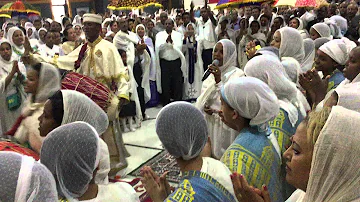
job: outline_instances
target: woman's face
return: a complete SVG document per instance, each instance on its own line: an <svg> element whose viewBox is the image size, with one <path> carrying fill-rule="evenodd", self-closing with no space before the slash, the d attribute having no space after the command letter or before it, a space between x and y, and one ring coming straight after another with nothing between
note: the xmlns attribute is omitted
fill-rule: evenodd
<svg viewBox="0 0 360 202"><path fill-rule="evenodd" d="M27 36L30 37L33 33L33 31L30 27L27 31Z"/></svg>
<svg viewBox="0 0 360 202"><path fill-rule="evenodd" d="M259 31L260 27L258 23L251 23L251 27L250 27L252 31L252 34L255 34Z"/></svg>
<svg viewBox="0 0 360 202"><path fill-rule="evenodd" d="M234 109L233 109L226 103L222 97L220 98L221 102L221 109L219 113L219 115L221 119L221 121L231 128L235 130L237 130L236 123L235 125L234 120L238 117L237 114Z"/></svg>
<svg viewBox="0 0 360 202"><path fill-rule="evenodd" d="M12 50L10 44L6 43L2 43L0 47L0 54L2 58L6 61L10 61L12 53Z"/></svg>
<svg viewBox="0 0 360 202"><path fill-rule="evenodd" d="M45 42L45 38L46 32L43 30L42 29L39 33L39 38L40 36L41 41Z"/></svg>
<svg viewBox="0 0 360 202"><path fill-rule="evenodd" d="M0 30L0 39L4 37L4 31L2 30Z"/></svg>
<svg viewBox="0 0 360 202"><path fill-rule="evenodd" d="M55 120L53 116L52 109L52 104L50 100L47 100L45 103L42 115L38 118L39 122L39 129L40 135L41 137L45 137L54 129L60 126Z"/></svg>
<svg viewBox="0 0 360 202"><path fill-rule="evenodd" d="M110 28L112 32L117 33L119 30L118 24L116 21L115 24L114 22Z"/></svg>
<svg viewBox="0 0 360 202"><path fill-rule="evenodd" d="M272 47L276 47L276 48L280 49L281 41L281 35L279 31L276 31L273 36L273 39L270 44Z"/></svg>
<svg viewBox="0 0 360 202"><path fill-rule="evenodd" d="M82 30L80 26L75 26L74 29L77 36L80 36L82 32Z"/></svg>
<svg viewBox="0 0 360 202"><path fill-rule="evenodd" d="M36 94L39 81L39 73L35 70L31 68L28 68L27 73L27 78L25 83L24 90L27 93Z"/></svg>
<svg viewBox="0 0 360 202"><path fill-rule="evenodd" d="M310 31L310 37L313 41L314 40L321 37L320 35L315 29L311 28Z"/></svg>
<svg viewBox="0 0 360 202"><path fill-rule="evenodd" d="M216 58L219 62L219 66L222 66L223 64L223 45L221 43L217 43L215 46L213 53L213 57L214 61Z"/></svg>
<svg viewBox="0 0 360 202"><path fill-rule="evenodd" d="M61 42L61 37L60 32L55 32L54 35L54 43L55 45L59 45Z"/></svg>
<svg viewBox="0 0 360 202"><path fill-rule="evenodd" d="M137 30L138 35L139 35L142 39L145 34L145 30L144 27L140 26L139 26Z"/></svg>
<svg viewBox="0 0 360 202"><path fill-rule="evenodd" d="M311 166L313 150L313 147L307 138L307 131L306 122L302 122L298 127L295 134L291 137L292 142L291 146L287 149L283 155L283 157L286 161L286 181L290 184L299 189L306 191L307 183L308 183Z"/></svg>
<svg viewBox="0 0 360 202"><path fill-rule="evenodd" d="M296 29L299 27L299 23L297 19L295 18L291 20L290 19L289 26Z"/></svg>
<svg viewBox="0 0 360 202"><path fill-rule="evenodd" d="M282 25L282 20L279 18L275 18L273 24L273 25L276 29L280 29Z"/></svg>
<svg viewBox="0 0 360 202"><path fill-rule="evenodd" d="M260 21L261 25L261 26L266 27L264 26L268 26L269 20L265 17L261 17Z"/></svg>
<svg viewBox="0 0 360 202"><path fill-rule="evenodd" d="M49 34L48 32L45 38L45 42L48 47L52 48L54 44L55 37L53 32L49 32Z"/></svg>
<svg viewBox="0 0 360 202"><path fill-rule="evenodd" d="M12 39L15 45L20 46L22 46L24 43L24 36L22 31L18 30L16 31L15 31L12 37Z"/></svg>
<svg viewBox="0 0 360 202"><path fill-rule="evenodd" d="M351 82L359 73L360 75L360 49L358 48L354 48L354 49L350 51L349 58L346 63L345 68L343 71L344 73L344 77L350 80Z"/></svg>
<svg viewBox="0 0 360 202"><path fill-rule="evenodd" d="M68 29L67 33L68 32L67 40L68 39L70 41L75 41L76 39L76 34L74 29L73 28L69 28L71 29Z"/></svg>
<svg viewBox="0 0 360 202"><path fill-rule="evenodd" d="M191 24L187 26L187 31L189 35L193 36L195 32L194 33L194 28L192 24Z"/></svg>
<svg viewBox="0 0 360 202"><path fill-rule="evenodd" d="M55 22L55 21L51 23L50 28L52 30L59 32L62 30L61 24L57 22Z"/></svg>
<svg viewBox="0 0 360 202"><path fill-rule="evenodd" d="M154 26L154 23L150 20L147 24L147 28L150 32L153 28Z"/></svg>
<svg viewBox="0 0 360 202"><path fill-rule="evenodd" d="M44 22L43 26L48 32L50 29L50 23L46 21L47 22Z"/></svg>
<svg viewBox="0 0 360 202"><path fill-rule="evenodd" d="M337 68L336 67L337 63L330 57L322 51L321 50L317 50L317 55L315 59L315 67L317 71L329 72L333 72L332 71Z"/></svg>
<svg viewBox="0 0 360 202"><path fill-rule="evenodd" d="M324 107L330 107L330 108L337 105L338 101L338 94L334 91L331 95L326 101L324 104Z"/></svg>

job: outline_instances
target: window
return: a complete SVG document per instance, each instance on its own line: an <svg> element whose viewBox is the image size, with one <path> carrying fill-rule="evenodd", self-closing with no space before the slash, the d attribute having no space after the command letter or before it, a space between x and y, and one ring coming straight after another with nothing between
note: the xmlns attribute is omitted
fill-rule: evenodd
<svg viewBox="0 0 360 202"><path fill-rule="evenodd" d="M52 6L52 10L53 16L55 21L61 22L61 16L64 15L65 15L65 2L66 4L65 0L51 0Z"/></svg>

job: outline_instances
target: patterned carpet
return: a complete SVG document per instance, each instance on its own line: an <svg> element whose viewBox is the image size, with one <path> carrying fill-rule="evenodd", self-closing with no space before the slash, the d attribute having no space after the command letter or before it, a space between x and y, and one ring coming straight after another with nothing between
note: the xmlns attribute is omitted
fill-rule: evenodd
<svg viewBox="0 0 360 202"><path fill-rule="evenodd" d="M166 151L162 151L152 159L140 166L131 173L130 174L130 175L138 177L140 176L140 172L142 167L146 166L150 166L158 176L162 175L165 171L170 171L167 175L168 182L179 183L180 179L180 170L174 157L173 157Z"/></svg>

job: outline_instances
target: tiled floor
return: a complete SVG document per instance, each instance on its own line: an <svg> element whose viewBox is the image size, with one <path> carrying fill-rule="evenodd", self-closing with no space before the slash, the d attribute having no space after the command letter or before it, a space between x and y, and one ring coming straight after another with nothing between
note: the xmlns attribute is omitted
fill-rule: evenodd
<svg viewBox="0 0 360 202"><path fill-rule="evenodd" d="M127 149L131 156L127 160L129 165L126 170L122 171L121 174L128 174L135 170L140 166L148 161L162 151L162 147L161 143L156 134L155 129L155 119L157 115L161 108L162 107L156 108L150 108L146 110L146 114L150 117L150 120L145 120L147 121L142 122L141 128L138 128L135 132L131 132L123 133L123 138ZM133 177L128 175L124 178L131 178Z"/></svg>

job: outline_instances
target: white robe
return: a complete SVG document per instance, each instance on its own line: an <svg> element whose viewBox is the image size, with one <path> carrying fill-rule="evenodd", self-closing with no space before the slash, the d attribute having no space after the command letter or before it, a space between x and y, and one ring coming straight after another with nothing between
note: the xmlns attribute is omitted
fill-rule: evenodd
<svg viewBox="0 0 360 202"><path fill-rule="evenodd" d="M50 48L45 44L39 46L39 53L44 57L48 57L53 58L55 55L62 56L64 55L64 53L61 47L56 45L52 45L54 46L51 48Z"/></svg>
<svg viewBox="0 0 360 202"><path fill-rule="evenodd" d="M196 56L196 62L194 65L194 80L192 84L190 84L188 79L187 78L184 82L184 86L183 99L185 100L189 100L198 98L200 96L202 83L202 77L204 73L203 67L203 63L201 55L202 51L201 47L199 42L197 43ZM183 45L183 52L185 56L186 62L186 70L185 74L189 76L189 48L194 50L194 39L192 39L192 44L189 40L189 38L186 39L186 44Z"/></svg>
<svg viewBox="0 0 360 202"><path fill-rule="evenodd" d="M18 109L14 111L10 111L7 106L6 97L16 93L16 88L14 85L18 82L16 78L18 74L15 74L13 78L7 87L6 89L5 86L5 80L8 75L11 71L12 70L13 62L11 62L17 58L16 54L12 54L15 56L11 58L10 62L4 61L1 57L0 60L0 115L0 135L10 130L13 125L16 121L19 116L20 116L22 107L24 102L26 98L26 95L23 88L23 85L20 86L19 90L22 96L21 95L22 100L22 104ZM21 63L19 63L19 68L23 75L27 74L26 73L25 66Z"/></svg>
<svg viewBox="0 0 360 202"><path fill-rule="evenodd" d="M228 72L224 72L224 77L221 82L215 85L215 79L212 74L203 82L202 89L202 93L197 102L196 106L200 111L204 112L209 131L209 135L211 142L212 155L219 159L220 159L226 150L233 142L236 138L239 132L232 129L222 122L220 117L217 112L210 115L206 114L204 111L205 104L209 105L211 109L219 111L221 108L221 103L220 99L221 95L220 90L225 83L231 79L238 78L244 76L244 72L236 67L232 68L228 68Z"/></svg>
<svg viewBox="0 0 360 202"><path fill-rule="evenodd" d="M188 79L186 73L185 75L186 69L186 61L185 57L181 51L182 50L183 42L182 38L183 39L182 35L178 32L176 31L172 31L171 33L171 37L173 41L173 44L167 43L166 41L168 37L169 34L165 31L160 31L156 36L155 48L156 56L156 65L157 63L156 79L157 89L160 94L162 93L161 78L160 60L159 55L160 49L165 46L173 48L177 53L180 58L181 62L181 69L183 76L184 80Z"/></svg>

